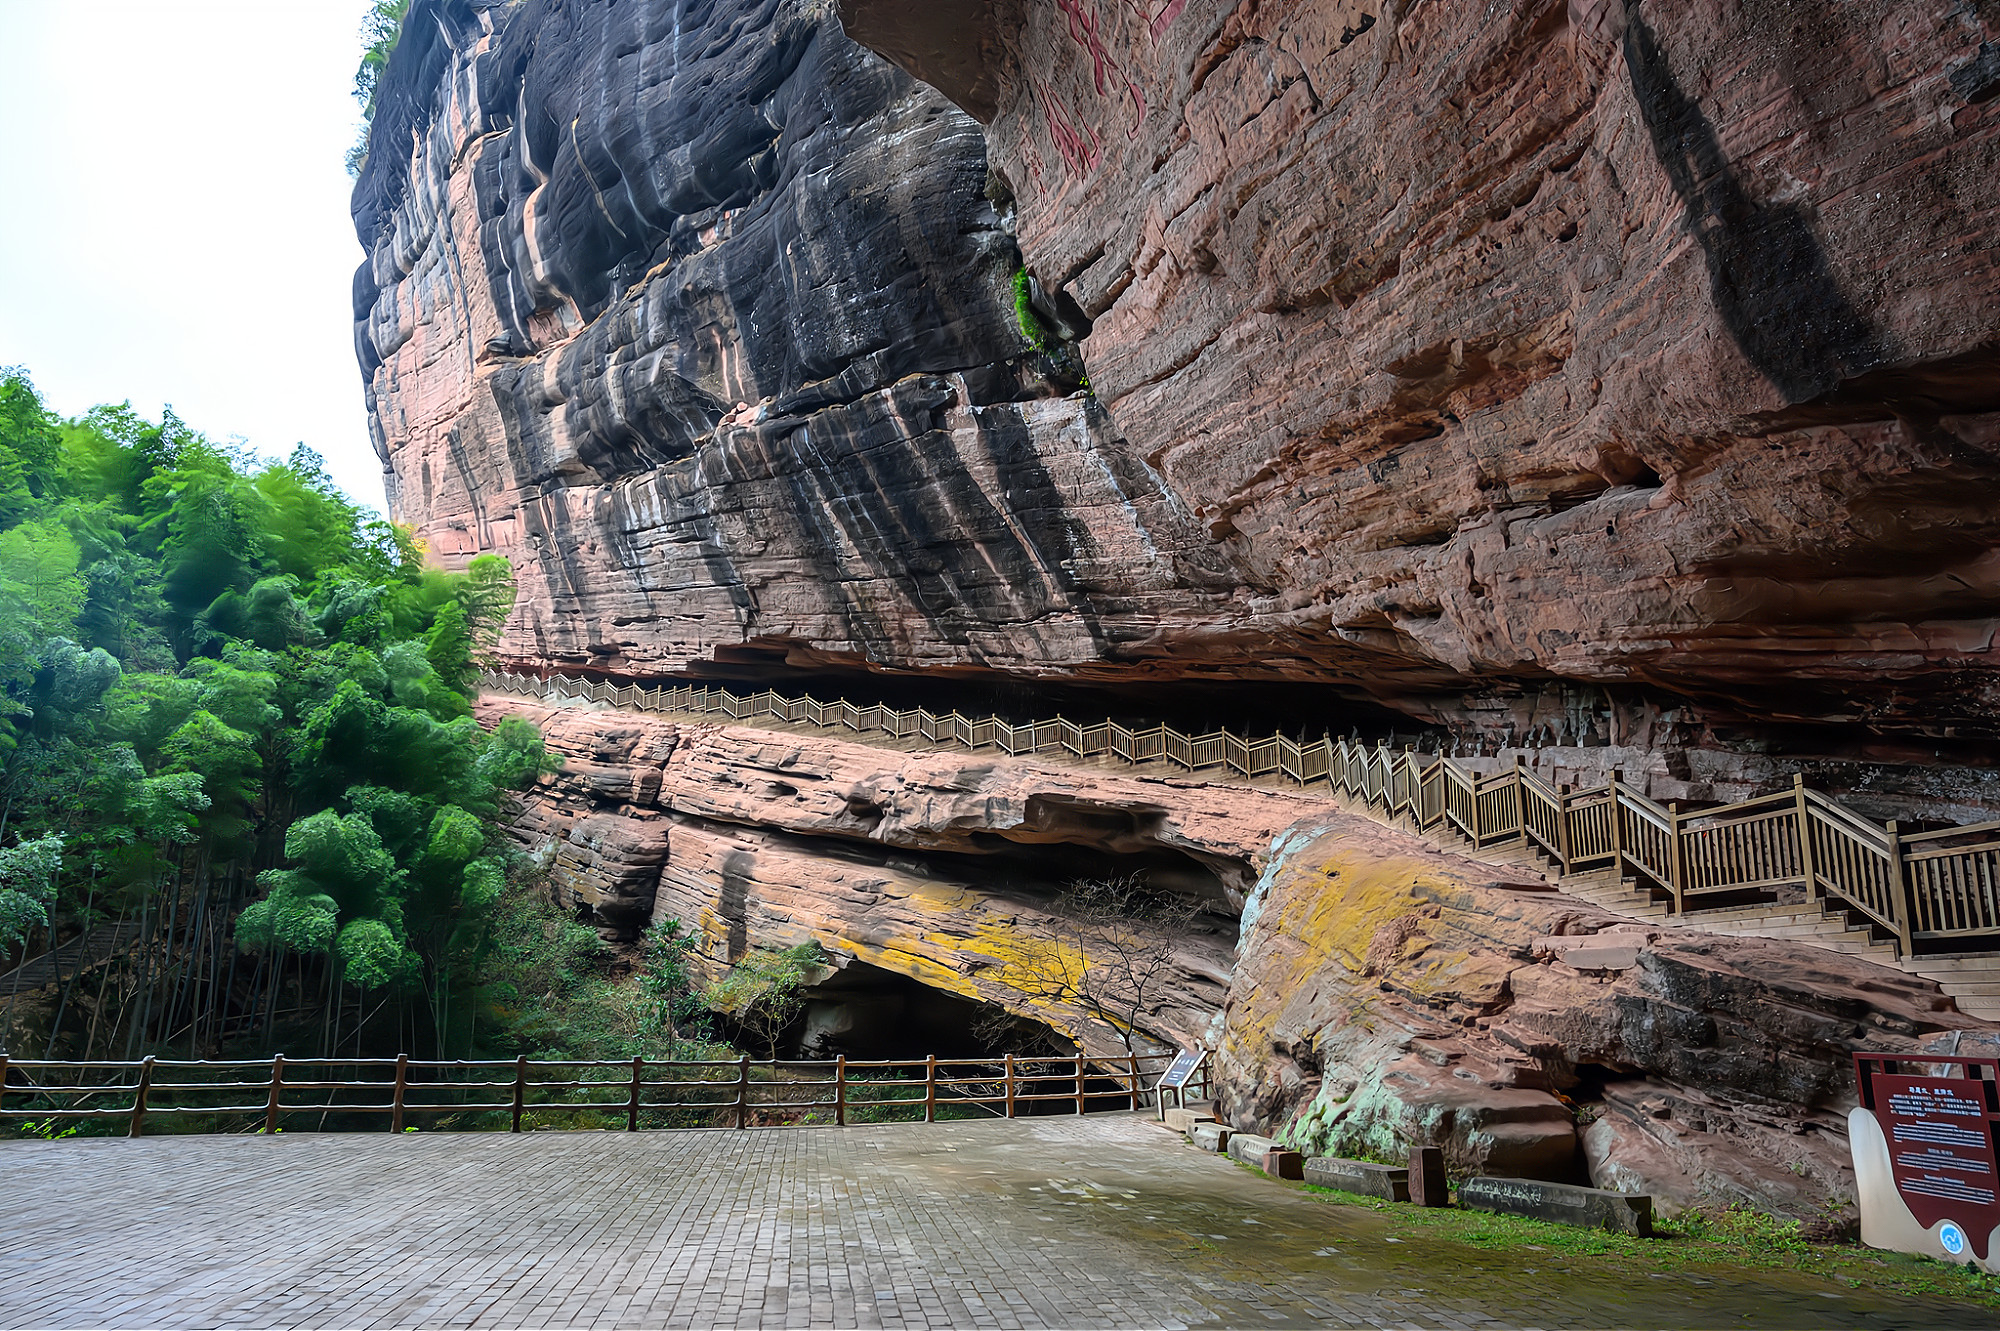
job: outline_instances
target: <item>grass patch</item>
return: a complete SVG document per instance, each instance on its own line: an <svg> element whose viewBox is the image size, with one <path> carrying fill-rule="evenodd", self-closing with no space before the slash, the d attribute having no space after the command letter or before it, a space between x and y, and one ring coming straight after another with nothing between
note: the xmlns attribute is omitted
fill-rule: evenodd
<svg viewBox="0 0 2000 1331"><path fill-rule="evenodd" d="M1802 1272L1854 1289L1909 1296L1938 1297L2000 1308L2000 1276L1946 1264L1927 1258L1845 1245L1816 1245L1803 1240L1798 1223L1743 1209L1688 1214L1655 1223L1655 1237L1648 1239L1487 1212L1421 1208L1308 1184L1290 1184L1329 1204L1375 1211L1398 1228L1495 1252L1541 1253L1589 1260L1600 1268L1642 1277L1658 1271L1708 1267ZM1237 1162L1243 1168L1261 1175L1263 1171Z"/></svg>

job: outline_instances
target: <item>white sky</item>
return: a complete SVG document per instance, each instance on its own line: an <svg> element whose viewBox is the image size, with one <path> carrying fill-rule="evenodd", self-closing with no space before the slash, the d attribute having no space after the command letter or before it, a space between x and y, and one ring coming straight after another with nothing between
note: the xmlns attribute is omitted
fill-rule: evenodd
<svg viewBox="0 0 2000 1331"><path fill-rule="evenodd" d="M52 409L73 416L100 402L126 400L151 420L169 403L187 424L220 441L239 435L264 454L283 457L300 441L326 455L330 472L355 500L381 509L380 466L367 440L360 376L352 349L350 280L362 257L347 212L351 183L341 161L360 124L351 88L368 0L0 0L0 48L9 56L0 88L0 364L25 366Z"/></svg>

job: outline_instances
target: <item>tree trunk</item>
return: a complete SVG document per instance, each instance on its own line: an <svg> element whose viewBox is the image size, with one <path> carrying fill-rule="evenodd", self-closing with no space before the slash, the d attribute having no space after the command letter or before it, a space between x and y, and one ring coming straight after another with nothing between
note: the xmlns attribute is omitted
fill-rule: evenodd
<svg viewBox="0 0 2000 1331"><path fill-rule="evenodd" d="M80 919L79 954L68 981L63 985L44 1056L46 1060L52 1059L67 1012L71 995L89 957L90 915L94 905L95 889L99 871L93 867L85 905ZM60 959L58 954L54 959L55 970L60 974Z"/></svg>
<svg viewBox="0 0 2000 1331"><path fill-rule="evenodd" d="M122 952L107 959L87 1030L83 1056L85 1061L90 1061L95 1044L95 1039L105 1008L107 995L113 975L124 957ZM114 948L118 944L129 916L129 906L121 908L121 913L115 924L112 939Z"/></svg>

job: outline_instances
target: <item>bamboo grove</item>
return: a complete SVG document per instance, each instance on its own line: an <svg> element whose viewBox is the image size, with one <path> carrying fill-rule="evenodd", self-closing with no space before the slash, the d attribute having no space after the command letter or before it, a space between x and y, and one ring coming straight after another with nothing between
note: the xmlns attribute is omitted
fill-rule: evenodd
<svg viewBox="0 0 2000 1331"><path fill-rule="evenodd" d="M0 978L0 1046L22 1057L131 1057L137 1054L357 1053L365 1046L460 1057L482 1042L492 1006L481 980L507 883L530 868L496 833L503 797L549 768L538 733L519 721L483 733L469 714L476 655L513 602L506 561L486 556L458 575L426 567L410 535L347 502L306 448L277 463L207 440L168 415L156 424L116 406L65 421L48 412L24 373L0 371Z"/></svg>

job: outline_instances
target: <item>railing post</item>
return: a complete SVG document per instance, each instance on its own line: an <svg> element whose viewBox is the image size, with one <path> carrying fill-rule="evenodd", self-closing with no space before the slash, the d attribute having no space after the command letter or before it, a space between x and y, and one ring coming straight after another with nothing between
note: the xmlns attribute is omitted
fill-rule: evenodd
<svg viewBox="0 0 2000 1331"><path fill-rule="evenodd" d="M1621 774L1615 769L1610 775L1607 788L1609 797L1608 812L1610 837L1613 855L1614 882L1623 884L1625 864L1618 796Z"/></svg>
<svg viewBox="0 0 2000 1331"><path fill-rule="evenodd" d="M632 1075L628 1099L627 1114L627 1132L637 1131L643 1063L643 1056L635 1056L632 1060Z"/></svg>
<svg viewBox="0 0 2000 1331"><path fill-rule="evenodd" d="M1076 1113L1080 1118L1085 1112L1085 1058L1080 1052L1076 1058L1075 1097Z"/></svg>
<svg viewBox="0 0 2000 1331"><path fill-rule="evenodd" d="M407 1083L408 1055L400 1052L397 1059L396 1076L392 1101L392 1132L399 1134L403 1131L405 1102Z"/></svg>
<svg viewBox="0 0 2000 1331"><path fill-rule="evenodd" d="M136 1138L143 1135L143 1122L150 1090L155 1061L155 1056L148 1055L142 1063L127 1135Z"/></svg>
<svg viewBox="0 0 2000 1331"><path fill-rule="evenodd" d="M1818 882L1813 848L1809 803L1802 774L1794 774L1794 783L1798 844L1808 903L1821 900L1823 893Z"/></svg>
<svg viewBox="0 0 2000 1331"><path fill-rule="evenodd" d="M1014 1056L1011 1052L1004 1055L1005 1116L1011 1120L1015 1115L1015 1101L1016 1093Z"/></svg>
<svg viewBox="0 0 2000 1331"><path fill-rule="evenodd" d="M280 1054L273 1057L272 1072L263 1130L266 1135L275 1134L279 1109L284 1061L284 1056Z"/></svg>
<svg viewBox="0 0 2000 1331"><path fill-rule="evenodd" d="M1886 824L1889 857L1888 876L1890 903L1897 934L1898 957L1912 956L1912 908L1902 852L1902 841L1898 822L1893 820Z"/></svg>
<svg viewBox="0 0 2000 1331"><path fill-rule="evenodd" d="M1570 874L1573 860L1571 826L1571 812L1568 797L1572 789L1568 783L1558 783L1557 832L1562 870L1565 875Z"/></svg>
<svg viewBox="0 0 2000 1331"><path fill-rule="evenodd" d="M933 1053L927 1055L926 1076L925 1123L934 1123L936 1119L937 1057Z"/></svg>
<svg viewBox="0 0 2000 1331"><path fill-rule="evenodd" d="M1670 847L1668 871L1670 880L1669 887L1674 903L1674 911L1677 915L1685 913L1686 872L1685 855L1681 826L1682 818L1677 801L1668 803Z"/></svg>
<svg viewBox="0 0 2000 1331"><path fill-rule="evenodd" d="M845 1054L837 1055L835 1071L835 1092L836 1126L846 1126L846 1067L847 1059Z"/></svg>
<svg viewBox="0 0 2000 1331"><path fill-rule="evenodd" d="M1514 765L1515 790L1520 844L1524 849L1529 845L1526 794L1523 773L1524 757L1517 754Z"/></svg>
<svg viewBox="0 0 2000 1331"><path fill-rule="evenodd" d="M1136 1112L1139 1107L1140 1075L1136 1054L1128 1054L1128 1065L1131 1079L1130 1084L1131 1091L1129 1109Z"/></svg>
<svg viewBox="0 0 2000 1331"><path fill-rule="evenodd" d="M4 1098L6 1091L6 1076L10 1058L6 1052L0 1050L0 1108L4 1108Z"/></svg>
<svg viewBox="0 0 2000 1331"><path fill-rule="evenodd" d="M1474 848L1479 847L1483 834L1483 821L1481 815L1481 805L1480 794L1481 774L1476 771L1468 771L1470 793L1471 835Z"/></svg>
<svg viewBox="0 0 2000 1331"><path fill-rule="evenodd" d="M737 1084L736 1113L736 1129L741 1130L747 1129L750 1058L746 1053L739 1057L739 1074Z"/></svg>
<svg viewBox="0 0 2000 1331"><path fill-rule="evenodd" d="M525 1102L527 1055L519 1055L516 1062L516 1076L513 1088L511 1121L510 1132L520 1133Z"/></svg>

